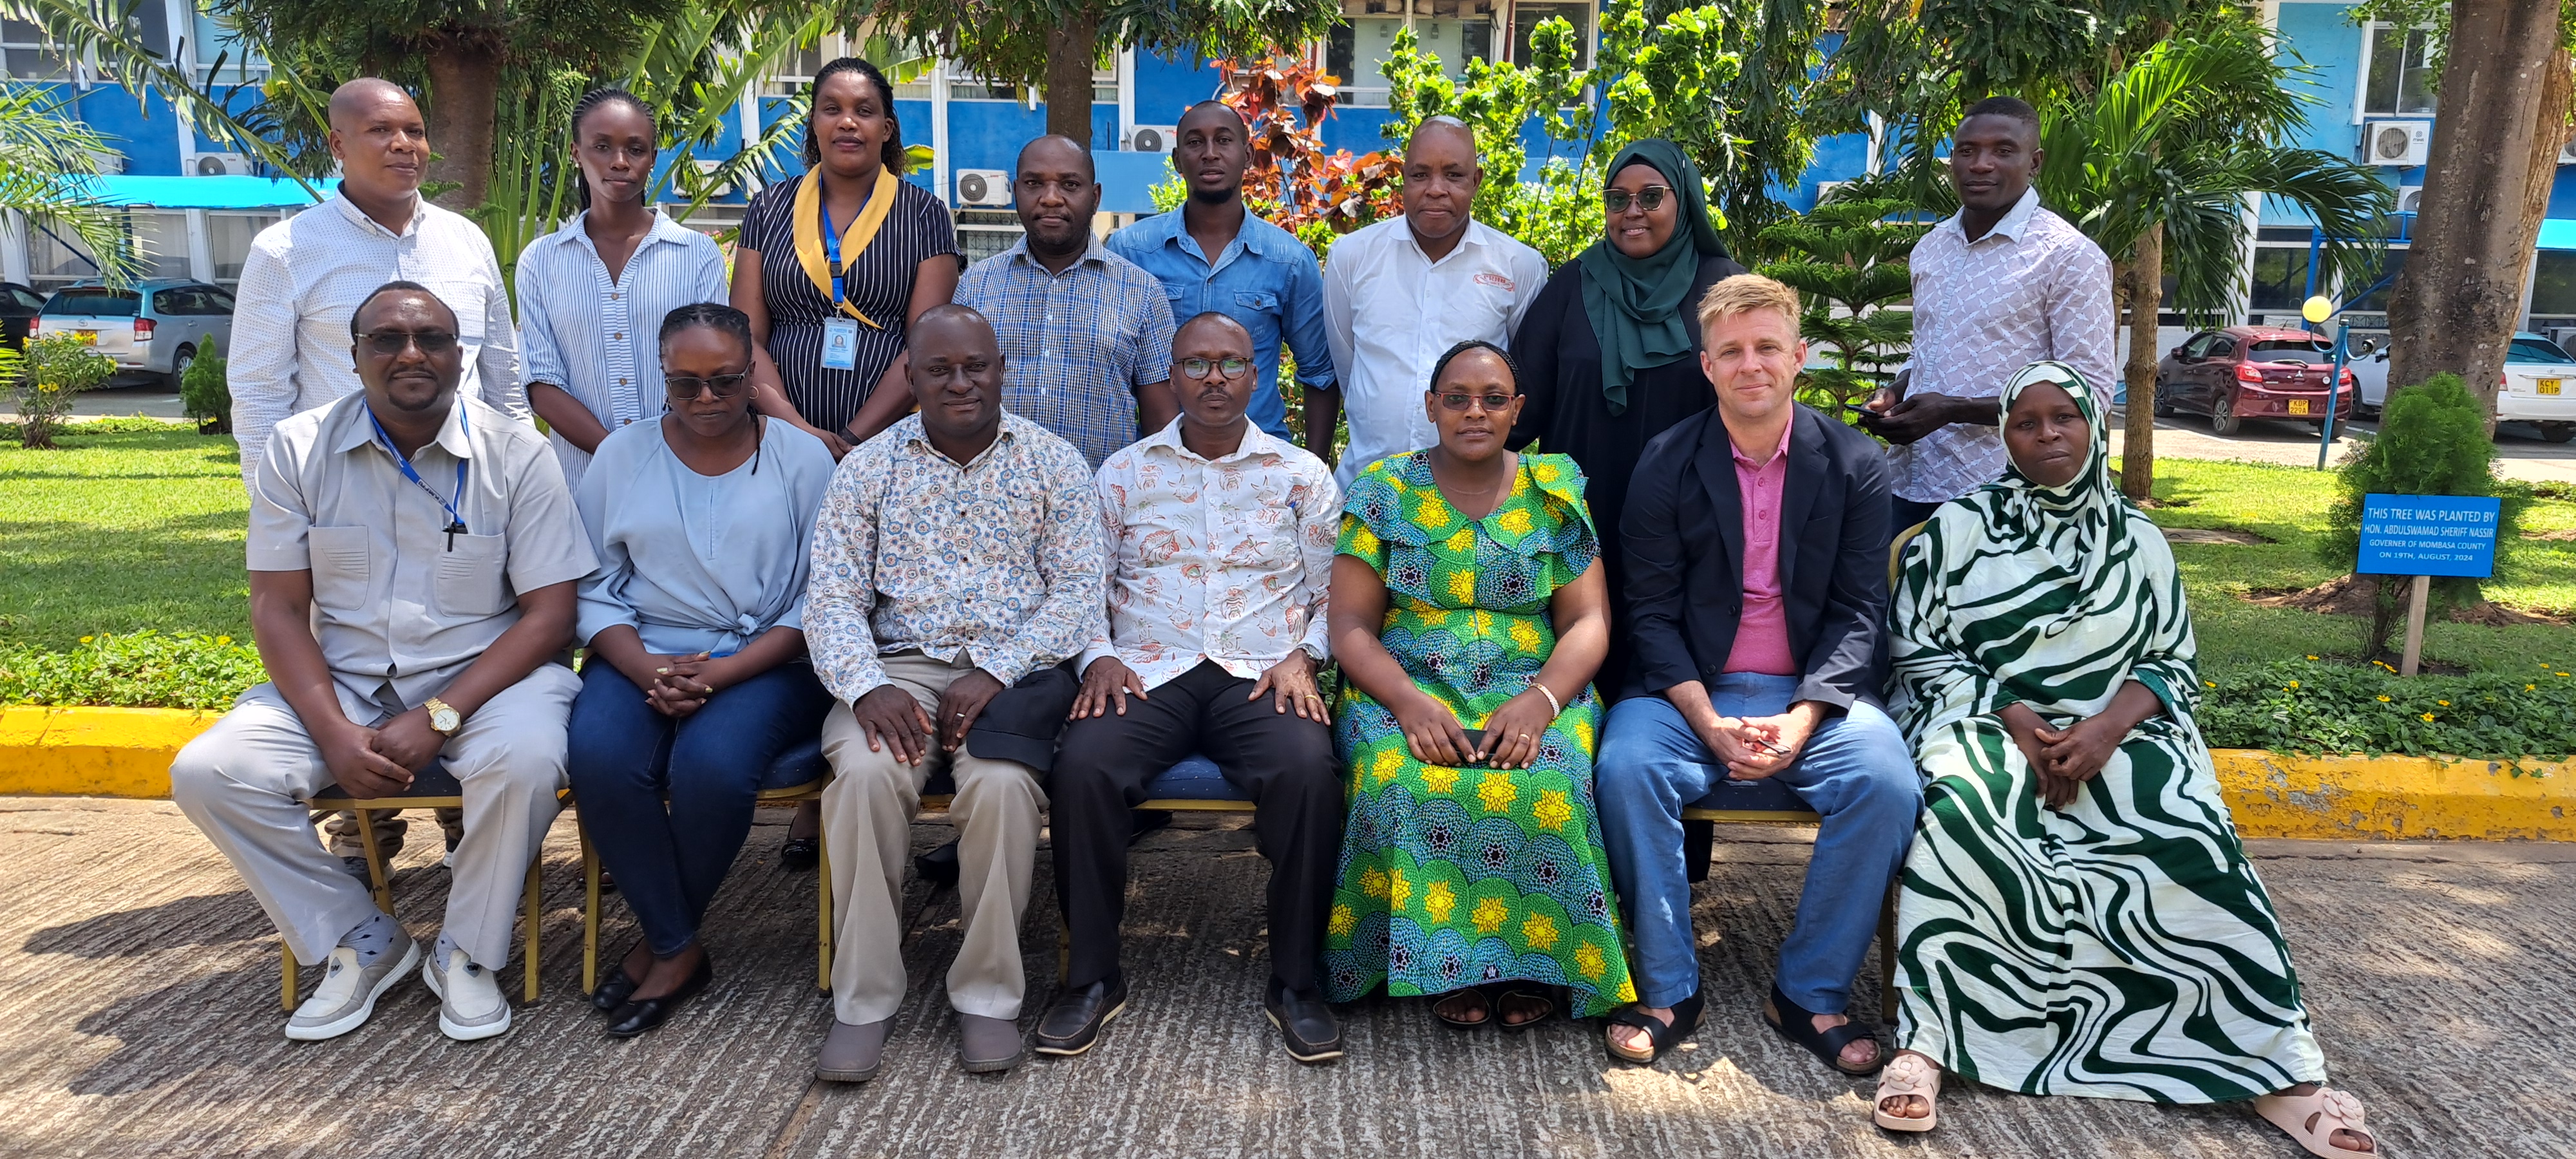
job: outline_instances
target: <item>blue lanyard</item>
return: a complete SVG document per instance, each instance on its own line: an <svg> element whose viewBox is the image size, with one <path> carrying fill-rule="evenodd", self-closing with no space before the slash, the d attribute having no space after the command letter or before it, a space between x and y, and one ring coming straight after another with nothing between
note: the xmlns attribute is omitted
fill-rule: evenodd
<svg viewBox="0 0 2576 1159"><path fill-rule="evenodd" d="M827 205L818 195L818 208L821 218L821 228L831 272L833 300L836 314L843 302L844 273L840 255L840 235L834 227Z"/></svg>
<svg viewBox="0 0 2576 1159"><path fill-rule="evenodd" d="M447 549L452 551L455 536L460 533L471 534L456 505L461 500L467 474L467 460L461 457L457 461L454 500L441 497L427 485L408 458L395 448L387 433L370 409L368 415L376 440L393 456L402 475L439 503L449 518L449 525L443 529L447 536ZM466 417L461 410L457 415L461 429L466 427ZM464 404L460 400L453 404L460 407Z"/></svg>

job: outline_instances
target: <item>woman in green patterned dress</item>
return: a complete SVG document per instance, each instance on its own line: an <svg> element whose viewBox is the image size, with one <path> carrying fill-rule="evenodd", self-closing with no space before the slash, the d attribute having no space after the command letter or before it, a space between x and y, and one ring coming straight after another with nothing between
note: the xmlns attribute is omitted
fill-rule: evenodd
<svg viewBox="0 0 2576 1159"><path fill-rule="evenodd" d="M1930 781L1899 904L1900 1051L1883 1073L1874 1121L1892 1131L1929 1131L1942 1071L2016 1091L2190 1104L2247 1099L2313 1154L2348 1159L2375 1150L2357 1098L2321 1086L2326 1075L2276 913L2242 849L2193 716L2199 690L2192 630L2173 558L2159 530L2115 492L2095 390L2065 364L2042 361L2022 370L2004 389L2002 434L2013 465L2005 479L1943 506L1904 551L1891 614L1898 716Z"/></svg>
<svg viewBox="0 0 2576 1159"><path fill-rule="evenodd" d="M1349 813L1325 945L1325 988L1334 1001L1353 1001L1382 983L1391 995L1440 995L1433 1011L1452 1026L1526 1027L1555 1011L1555 987L1568 989L1576 1016L1598 1016L1634 1000L1594 804L1592 762L1602 708L1589 684L1608 647L1607 591L1578 467L1564 455L1516 455L1503 445L1523 402L1509 357L1490 343L1456 345L1435 366L1425 403L1440 444L1371 464L1349 492L1332 580L1330 635L1346 684L1336 736L1349 776Z"/></svg>

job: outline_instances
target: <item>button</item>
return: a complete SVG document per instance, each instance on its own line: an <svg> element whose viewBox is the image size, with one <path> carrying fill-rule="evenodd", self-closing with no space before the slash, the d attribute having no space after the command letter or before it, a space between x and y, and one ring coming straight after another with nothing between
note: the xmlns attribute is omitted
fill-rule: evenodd
<svg viewBox="0 0 2576 1159"><path fill-rule="evenodd" d="M611 336L613 340L623 340L624 336L622 331L618 332L613 332Z"/></svg>
<svg viewBox="0 0 2576 1159"><path fill-rule="evenodd" d="M614 301L621 300L622 294L613 290L609 296L609 300Z"/></svg>
<svg viewBox="0 0 2576 1159"><path fill-rule="evenodd" d="M622 386L630 384L630 379L624 377L618 378L618 384Z"/></svg>

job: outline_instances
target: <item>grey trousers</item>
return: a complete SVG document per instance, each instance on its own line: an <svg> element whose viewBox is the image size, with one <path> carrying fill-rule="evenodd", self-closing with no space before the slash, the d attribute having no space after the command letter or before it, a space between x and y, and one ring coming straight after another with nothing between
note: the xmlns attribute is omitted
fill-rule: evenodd
<svg viewBox="0 0 2576 1159"><path fill-rule="evenodd" d="M375 912L368 890L349 877L317 839L304 801L335 779L295 711L273 685L263 683L246 692L220 722L182 749L172 767L172 798L235 868L301 963L320 963L345 934ZM569 668L548 663L489 700L443 748L446 765L461 783L468 826L456 853L443 931L476 963L495 970L506 963L525 874L558 810L557 791L565 785L566 719L580 681ZM343 709L355 719L373 719L377 710L342 693Z"/></svg>
<svg viewBox="0 0 2576 1159"><path fill-rule="evenodd" d="M910 829L924 785L935 770L946 767L957 785L948 816L959 832L960 902L965 938L945 978L951 1004L959 1012L1003 1019L1018 1017L1026 986L1018 931L1028 906L1039 818L1047 799L1031 769L1016 762L978 758L962 747L952 755L933 746L921 764L906 766L886 747L872 752L849 704L835 704L823 725L823 749L835 773L821 804L836 909L832 982L836 1019L861 1026L893 1017L909 986L903 958L903 876L910 853ZM941 693L974 666L963 653L954 665L909 651L883 658L886 676L935 719Z"/></svg>

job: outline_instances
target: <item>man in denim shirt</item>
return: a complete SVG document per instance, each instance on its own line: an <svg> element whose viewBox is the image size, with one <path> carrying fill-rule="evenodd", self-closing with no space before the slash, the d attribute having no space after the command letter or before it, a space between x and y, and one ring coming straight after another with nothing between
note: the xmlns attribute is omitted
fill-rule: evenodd
<svg viewBox="0 0 2576 1159"><path fill-rule="evenodd" d="M1282 439L1291 438L1277 380L1282 340L1295 359L1297 380L1306 387L1329 388L1337 382L1327 337L1319 264L1311 249L1284 230L1248 212L1241 193L1249 157L1248 128L1238 113L1221 102L1210 99L1190 108L1179 123L1171 161L1188 187L1188 199L1179 210L1149 217L1107 238L1107 249L1157 277L1167 293L1175 324L1209 310L1225 313L1244 326L1253 338L1257 378L1247 416L1266 433ZM1308 432L1308 450L1324 455L1332 432Z"/></svg>

